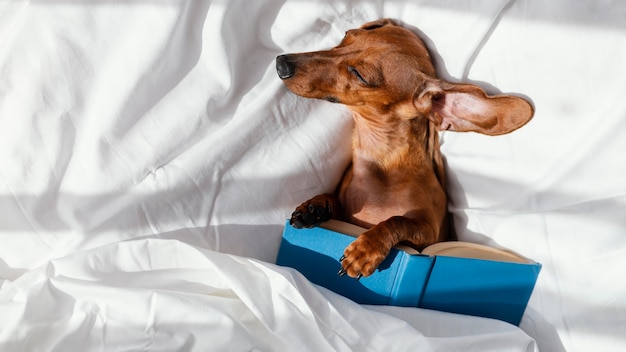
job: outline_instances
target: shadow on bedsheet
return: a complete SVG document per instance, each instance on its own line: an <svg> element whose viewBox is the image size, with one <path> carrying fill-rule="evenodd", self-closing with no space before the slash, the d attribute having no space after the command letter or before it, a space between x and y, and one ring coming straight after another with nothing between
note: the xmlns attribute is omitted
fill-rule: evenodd
<svg viewBox="0 0 626 352"><path fill-rule="evenodd" d="M539 312L528 306L519 327L527 334L535 340L540 351L566 352L566 350L559 336L559 334L555 327L548 322Z"/></svg>
<svg viewBox="0 0 626 352"><path fill-rule="evenodd" d="M228 254L257 259L274 264L278 252L278 248L282 237L282 225L254 225L232 224L225 224L223 225L210 225L206 227L184 228L177 230L137 237L132 238L131 240L150 238L177 240L185 243L197 248L201 248Z"/></svg>
<svg viewBox="0 0 626 352"><path fill-rule="evenodd" d="M398 20L396 21L406 28L417 34L422 40L426 46L433 62L436 71L437 77L443 80L455 83L468 83L477 85L490 95L507 94L520 97L526 100L535 106L533 100L528 96L522 93L516 92L503 92L492 84L484 81L472 80L467 77L475 60L478 56L491 35L496 30L500 17L497 17L489 30L475 49L465 66L463 77L454 77L448 72L443 58L439 53L433 40L417 27Z"/></svg>
<svg viewBox="0 0 626 352"><path fill-rule="evenodd" d="M580 2L573 2L566 0L557 0L533 3L531 7L524 2L513 0L503 6L508 7L515 7L518 1L517 8L506 12L506 16L513 18L518 21L537 22L558 25L579 26L603 28L615 28L622 29L624 25L623 11L626 7L623 2L613 2L610 7L600 1ZM438 8L449 11L462 11L465 13L477 12L481 14L485 14L485 8L482 6L473 6L459 7L457 2L437 1L428 2L428 6Z"/></svg>

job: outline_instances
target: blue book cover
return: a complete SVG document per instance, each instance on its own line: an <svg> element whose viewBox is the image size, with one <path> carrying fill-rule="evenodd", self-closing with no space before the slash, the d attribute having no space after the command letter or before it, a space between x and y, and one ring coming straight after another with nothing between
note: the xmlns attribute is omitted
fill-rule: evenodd
<svg viewBox="0 0 626 352"><path fill-rule="evenodd" d="M330 219L319 227L308 229L296 229L286 223L276 264L295 268L313 282L362 304L389 305L417 307L498 319L518 325L524 312L540 270L541 265L511 252L466 242L442 242L429 246L420 253L407 246L396 246L375 272L370 276L358 280L337 274L341 266L339 260L344 250L364 229L354 225Z"/></svg>

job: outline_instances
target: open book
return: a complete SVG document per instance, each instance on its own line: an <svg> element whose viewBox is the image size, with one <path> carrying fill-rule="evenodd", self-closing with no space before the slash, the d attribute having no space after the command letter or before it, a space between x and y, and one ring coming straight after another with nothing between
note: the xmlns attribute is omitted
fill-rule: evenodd
<svg viewBox="0 0 626 352"><path fill-rule="evenodd" d="M363 304L380 304L417 307L500 319L516 325L520 322L542 265L513 252L473 243L453 241L436 243L419 252L410 247L401 245L395 246L373 275L357 280L337 274L341 266L338 260L347 246L366 229L344 222L330 220L319 227L308 229L295 229L286 223L276 264L295 268L313 282Z"/></svg>
<svg viewBox="0 0 626 352"><path fill-rule="evenodd" d="M431 245L419 251L409 246L400 244L394 247L412 255L422 254L432 256L441 255L446 256L500 261L518 263L531 263L533 261L509 250L499 249L484 245L474 243L458 241L450 241L448 242L439 242ZM325 229L355 237L368 230L359 226L336 220L330 220L321 224L320 227Z"/></svg>

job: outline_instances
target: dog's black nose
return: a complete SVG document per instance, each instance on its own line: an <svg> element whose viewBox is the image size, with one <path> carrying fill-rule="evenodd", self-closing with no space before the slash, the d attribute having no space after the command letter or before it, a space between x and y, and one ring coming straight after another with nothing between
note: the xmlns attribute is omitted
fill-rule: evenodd
<svg viewBox="0 0 626 352"><path fill-rule="evenodd" d="M289 55L281 55L276 58L276 68L278 76L282 79L287 79L293 76L295 72L295 64L292 57Z"/></svg>

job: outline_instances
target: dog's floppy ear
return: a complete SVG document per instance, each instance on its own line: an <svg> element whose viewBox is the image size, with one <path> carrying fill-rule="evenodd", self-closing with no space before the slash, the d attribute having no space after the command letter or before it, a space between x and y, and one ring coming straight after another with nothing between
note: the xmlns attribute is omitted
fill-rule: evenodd
<svg viewBox="0 0 626 352"><path fill-rule="evenodd" d="M387 25L397 25L393 20L386 18L387 19L382 19L366 23L360 27L361 29L370 30L386 26Z"/></svg>
<svg viewBox="0 0 626 352"><path fill-rule="evenodd" d="M534 109L530 103L519 97L508 95L501 95L489 96L478 86L471 84L459 84L451 83L440 80L432 80L427 83L425 89L418 93L414 100L415 107L435 124L440 130L463 131L471 131L489 135L499 135L511 132L526 124L533 117Z"/></svg>

